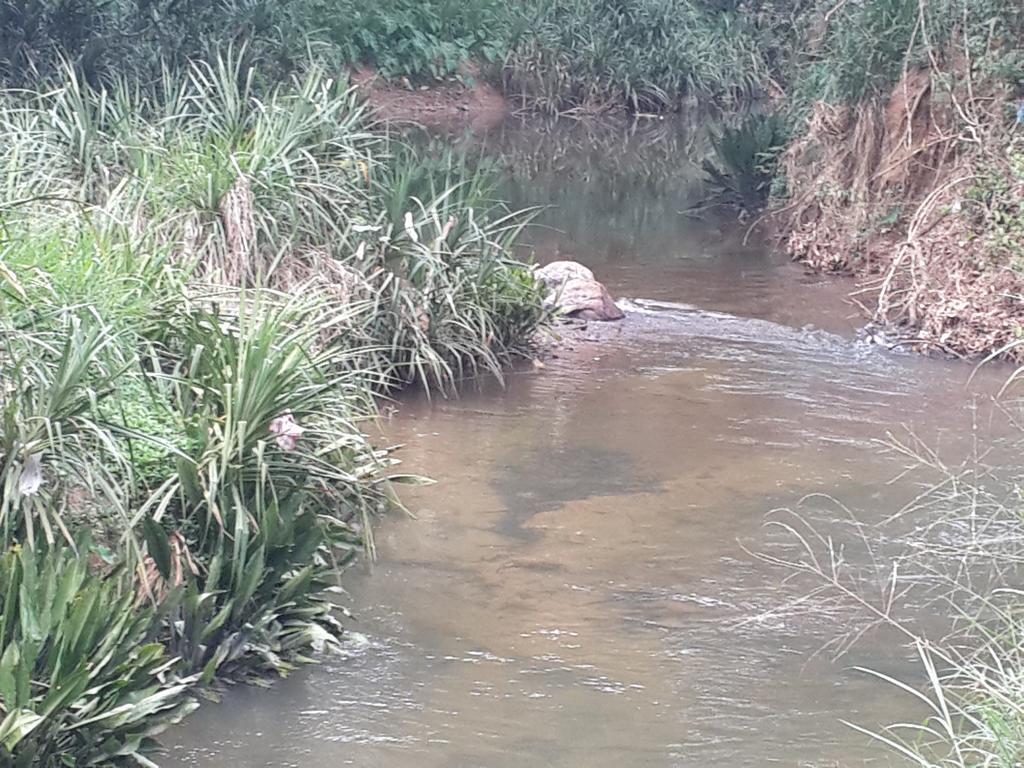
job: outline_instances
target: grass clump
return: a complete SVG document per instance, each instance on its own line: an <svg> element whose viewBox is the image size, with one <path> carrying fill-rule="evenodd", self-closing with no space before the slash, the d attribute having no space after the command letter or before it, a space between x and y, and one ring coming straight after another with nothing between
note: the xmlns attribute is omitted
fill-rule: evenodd
<svg viewBox="0 0 1024 768"><path fill-rule="evenodd" d="M720 136L713 140L713 155L703 166L708 192L719 202L749 211L760 209L771 193L778 161L787 141L786 127L783 118L776 114L754 114L746 117L738 127L725 126Z"/></svg>
<svg viewBox="0 0 1024 768"><path fill-rule="evenodd" d="M545 112L596 111L625 105L636 111L661 111L678 109L688 96L704 96L731 103L762 91L772 71L759 43L755 18L729 2L718 6L693 0L628 0L624 2L586 2L582 0L545 0L523 6L524 17L517 25L518 33L505 63L503 79L506 90L525 106Z"/></svg>
<svg viewBox="0 0 1024 768"><path fill-rule="evenodd" d="M914 681L866 669L857 670L892 687L892 694L906 698L908 708L921 714L883 728L852 727L891 751L894 757L923 768L964 768L981 765L1013 768L1024 750L1024 699L1020 684L1022 623L1019 609L1021 545L1024 540L1020 511L1020 479L1015 468L989 466L983 446L960 464L950 463L915 438L890 439L889 446L904 470L920 481L920 494L876 527L857 521L840 503L818 497L807 499L799 510L775 513L769 525L784 534L776 548L761 557L804 579L810 591L777 611L776 619L792 612L836 622L836 635L827 647L841 657L868 633L881 632L903 642L920 664ZM819 514L835 518L838 511L843 531Z"/></svg>

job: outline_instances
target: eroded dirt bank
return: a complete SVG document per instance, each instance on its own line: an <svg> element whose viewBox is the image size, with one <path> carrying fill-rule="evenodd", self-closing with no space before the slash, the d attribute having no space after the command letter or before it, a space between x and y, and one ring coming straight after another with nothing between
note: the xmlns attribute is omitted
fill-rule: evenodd
<svg viewBox="0 0 1024 768"><path fill-rule="evenodd" d="M509 103L501 92L481 78L477 68L466 68L461 77L429 85L416 86L404 78L397 80L384 78L369 68L358 68L350 74L352 83L366 99L367 103L377 118L386 122L411 123L446 132L468 130L483 132L494 128L507 118L511 112Z"/></svg>
<svg viewBox="0 0 1024 768"><path fill-rule="evenodd" d="M788 254L816 270L853 276L857 281L851 297L897 343L923 351L939 351L970 359L997 353L1016 362L1024 357L1024 348L1017 346L1024 331L1024 128L1006 115L1010 93L938 92L929 71L909 71L885 99L855 107L817 104L803 137L791 144L781 163L791 193L787 204L773 213Z"/></svg>

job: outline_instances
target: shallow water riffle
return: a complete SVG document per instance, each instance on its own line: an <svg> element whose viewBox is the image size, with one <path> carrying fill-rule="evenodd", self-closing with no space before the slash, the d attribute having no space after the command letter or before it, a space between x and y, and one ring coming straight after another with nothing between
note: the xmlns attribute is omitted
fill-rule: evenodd
<svg viewBox="0 0 1024 768"><path fill-rule="evenodd" d="M387 442L403 444L404 470L438 478L438 485L404 491L413 518L394 514L375 531L380 560L371 572L350 573L347 602L357 615L350 658L325 660L268 689L235 688L169 735L169 766L460 766L854 766L888 764L890 758L840 719L867 725L921 717L907 699L852 666L872 666L913 683L922 678L912 654L885 631L869 632L844 660L816 653L837 631L829 615L773 612L807 588L749 553L778 543L763 526L771 509L797 506L809 494L828 494L864 523L878 521L918 494L919 486L877 444L889 433L912 433L951 457L965 454L978 434L999 436L986 402L1005 372L985 369L967 386L971 368L954 362L891 354L853 341L854 314L842 299L848 286L810 276L754 245L743 245L745 227L674 218L644 243L642 227L623 235L623 220L644 220L644 206L675 207L656 184L646 197L639 179L617 205L638 209L611 219L600 212L618 177L584 165L579 177L532 186L560 203L544 220L555 228L559 215L582 225L534 234L534 245L541 260L571 254L593 267L628 311L622 323L595 326L561 345L543 367L523 366L498 383L472 385L456 400L409 398L381 425ZM838 544L856 545L855 525L832 530ZM509 180L524 198L531 186L522 178ZM822 500L822 514L841 514Z"/></svg>

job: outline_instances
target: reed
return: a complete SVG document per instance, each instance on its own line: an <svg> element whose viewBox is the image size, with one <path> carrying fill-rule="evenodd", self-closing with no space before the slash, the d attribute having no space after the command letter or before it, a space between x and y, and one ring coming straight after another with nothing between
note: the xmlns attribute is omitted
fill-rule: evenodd
<svg viewBox="0 0 1024 768"><path fill-rule="evenodd" d="M768 523L777 545L757 555L803 581L808 590L772 612L774 616L811 615L833 621L837 632L826 649L841 658L867 633L884 629L902 639L920 661L921 673L914 682L865 668L858 670L892 688L892 695L906 697L907 707L923 716L875 730L853 722L847 724L909 763L927 768L964 768L977 765L1014 766L1024 748L1024 699L1020 691L1021 640L1024 634L1019 607L1019 578L1024 548L1016 473L990 465L981 448L958 465L945 460L914 435L889 439L885 447L921 484L921 493L901 509L894 510L878 527L862 523L836 500L817 496L805 500L798 509L773 512ZM839 544L855 530L857 541Z"/></svg>

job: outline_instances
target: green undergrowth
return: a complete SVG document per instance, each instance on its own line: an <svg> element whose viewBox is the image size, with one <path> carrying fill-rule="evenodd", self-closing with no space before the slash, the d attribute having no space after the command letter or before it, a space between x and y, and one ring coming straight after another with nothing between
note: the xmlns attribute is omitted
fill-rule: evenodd
<svg viewBox="0 0 1024 768"><path fill-rule="evenodd" d="M776 34L767 19L735 3L692 0L599 0L542 0L522 6L525 20L506 59L503 76L505 89L525 107L546 112L595 111L625 107L637 111L668 111L680 109L690 97L735 103L764 91L773 69L769 54Z"/></svg>
<svg viewBox="0 0 1024 768"><path fill-rule="evenodd" d="M1024 277L1024 197L1024 136L1010 142L1005 151L982 167L965 194L965 201L959 212L970 228L980 264L985 269L1007 267Z"/></svg>
<svg viewBox="0 0 1024 768"><path fill-rule="evenodd" d="M0 5L0 78L23 84L58 70L61 56L69 57L92 82L133 67L139 80L157 80L166 61L179 66L190 60L213 60L224 47L245 45L245 65L259 64L260 77L269 84L301 68L311 54L332 68L353 64L373 66L387 77L410 77L418 82L456 75L466 62L499 63L509 50L513 7L495 0L383 0L374 4L349 0L231 0L213 5L203 0L69 0L51 1L10 0Z"/></svg>
<svg viewBox="0 0 1024 768"><path fill-rule="evenodd" d="M828 10L808 11L802 33L808 42L793 57L792 87L793 107L798 110L819 99L834 104L851 104L887 94L907 70L930 69L948 88L967 75L981 82L997 81L1024 85L1024 54L1017 43L1024 19L1024 9L1012 0L940 0L923 4L915 0L871 0L867 2L842 4L829 14Z"/></svg>
<svg viewBox="0 0 1024 768"><path fill-rule="evenodd" d="M267 84L297 69L312 54L332 70L345 66L371 66L388 78L407 78L416 84L454 77L469 81L480 75L500 83L526 108L549 112L627 108L635 110L671 110L680 108L690 96L730 103L764 92L782 67L784 45L805 2L714 0L528 0L516 4L491 0L383 0L374 4L347 0L230 0L215 6L195 0L119 0L113 3L84 0L33 3L13 0L0 6L0 77L19 84L59 69L60 56L67 56L93 83L114 75L128 62L143 80L158 81L164 61L179 65L189 60L214 60L217 50L244 45L246 63L258 62Z"/></svg>
<svg viewBox="0 0 1024 768"><path fill-rule="evenodd" d="M125 78L95 87L71 68L39 89L0 92L0 170L0 559L0 764L20 766L152 764L157 733L195 707L196 692L224 678L254 679L287 673L314 653L341 646L338 578L360 552L373 556L372 521L398 503L393 486L423 479L395 472L396 458L372 445L363 430L380 396L409 385L447 396L468 376L501 374L506 363L528 353L544 317L540 289L511 250L527 219L495 199L487 169L457 159L429 157L376 131L349 90L315 65L271 89L247 64L246 48L232 54L164 73L151 87Z"/></svg>

